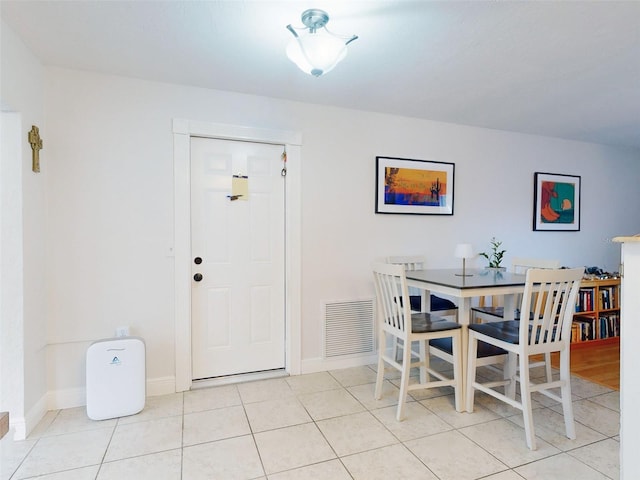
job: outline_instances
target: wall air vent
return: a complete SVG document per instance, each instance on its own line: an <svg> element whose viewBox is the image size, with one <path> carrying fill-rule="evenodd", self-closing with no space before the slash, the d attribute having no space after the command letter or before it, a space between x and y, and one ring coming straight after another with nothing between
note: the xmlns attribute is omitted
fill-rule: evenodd
<svg viewBox="0 0 640 480"><path fill-rule="evenodd" d="M374 299L367 300L325 303L325 329L324 334L325 358L358 354L370 354L375 352L374 305Z"/></svg>

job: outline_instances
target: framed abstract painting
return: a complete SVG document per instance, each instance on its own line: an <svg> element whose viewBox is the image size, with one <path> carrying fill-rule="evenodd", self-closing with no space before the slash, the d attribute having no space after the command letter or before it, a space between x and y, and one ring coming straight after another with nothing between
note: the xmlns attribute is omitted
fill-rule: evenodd
<svg viewBox="0 0 640 480"><path fill-rule="evenodd" d="M534 177L534 204L533 231L580 231L580 213L581 176L535 172Z"/></svg>
<svg viewBox="0 0 640 480"><path fill-rule="evenodd" d="M376 189L375 212L385 214L453 215L454 197L454 173L455 165L450 163L377 156L376 161Z"/></svg>

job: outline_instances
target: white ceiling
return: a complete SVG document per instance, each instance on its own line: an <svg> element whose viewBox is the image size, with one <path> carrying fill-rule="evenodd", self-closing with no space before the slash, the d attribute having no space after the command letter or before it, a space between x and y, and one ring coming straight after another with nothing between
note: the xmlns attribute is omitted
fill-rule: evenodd
<svg viewBox="0 0 640 480"><path fill-rule="evenodd" d="M153 80L386 113L640 149L640 1L551 1L547 2L473 1L274 1L266 0L206 1L1 1L1 17L45 64ZM348 57L328 75L316 79L303 73L285 57L284 49L291 36L285 25L301 26L300 13L307 8L322 8L332 16L328 28L335 33L360 36L350 45Z"/></svg>

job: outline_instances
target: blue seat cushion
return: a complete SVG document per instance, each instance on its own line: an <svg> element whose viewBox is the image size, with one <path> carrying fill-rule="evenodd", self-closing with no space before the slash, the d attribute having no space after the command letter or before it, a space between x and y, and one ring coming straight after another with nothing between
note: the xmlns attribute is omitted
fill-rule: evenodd
<svg viewBox="0 0 640 480"><path fill-rule="evenodd" d="M430 297L430 301L431 311L440 311L445 310L456 309L457 307L453 301L443 298L437 296L432 294ZM410 301L411 309L414 311L421 311L421 295L410 295Z"/></svg>
<svg viewBox="0 0 640 480"><path fill-rule="evenodd" d="M412 325L412 333L424 333L444 331L449 330L453 330L461 328L459 323L447 321L443 318L424 312L422 313L416 313L411 315Z"/></svg>
<svg viewBox="0 0 640 480"><path fill-rule="evenodd" d="M480 341L478 342L477 357L480 358L484 358L492 356L507 354L508 352L501 348ZM452 355L452 339L449 337L438 339L430 340L429 344L433 347Z"/></svg>
<svg viewBox="0 0 640 480"><path fill-rule="evenodd" d="M509 320L511 321L492 322L481 324L473 324L469 325L469 329L515 345L519 344L519 334L520 322L516 320ZM556 330L554 326L552 329L546 331L544 341L546 341L546 336L550 332L555 335ZM540 335L541 331L539 328L536 333L536 342L540 342ZM529 338L531 338L532 330L532 326L529 324Z"/></svg>

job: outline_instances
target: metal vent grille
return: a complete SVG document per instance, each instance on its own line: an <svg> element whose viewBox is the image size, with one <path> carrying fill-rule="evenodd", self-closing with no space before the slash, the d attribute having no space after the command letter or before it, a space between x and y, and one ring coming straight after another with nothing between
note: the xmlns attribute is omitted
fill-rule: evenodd
<svg viewBox="0 0 640 480"><path fill-rule="evenodd" d="M370 300L327 303L325 307L325 357L331 357L374 352L374 299Z"/></svg>

